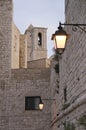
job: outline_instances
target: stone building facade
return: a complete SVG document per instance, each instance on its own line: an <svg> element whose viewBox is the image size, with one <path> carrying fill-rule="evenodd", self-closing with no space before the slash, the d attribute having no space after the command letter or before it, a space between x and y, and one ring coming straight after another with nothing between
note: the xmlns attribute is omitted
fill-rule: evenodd
<svg viewBox="0 0 86 130"><path fill-rule="evenodd" d="M50 95L51 91L50 86L50 65L47 59L47 38L46 40L47 34L47 29L45 28L33 27L31 24L29 27L25 32L25 34L21 34L19 30L13 22L13 0L0 0L0 130L47 130L51 121L51 99ZM44 104L44 108L43 110L39 110L38 106L40 99L41 98Z"/></svg>
<svg viewBox="0 0 86 130"><path fill-rule="evenodd" d="M11 67L14 68L27 68L27 62L30 61L41 59L44 59L42 58L46 59L47 57L47 28L35 27L32 25L31 25L25 30L25 34L21 34L19 30L15 24L13 22L13 26L12 31L13 29L12 38L12 60Z"/></svg>
<svg viewBox="0 0 86 130"><path fill-rule="evenodd" d="M56 130L56 128L59 130L66 130L69 128L69 129L70 130L85 130L86 128L86 32L82 31L81 29L77 28L77 30L71 26L65 26L65 29L70 36L67 42L67 45L65 50L60 59L59 57L59 65L60 69L59 76L59 92L57 95L56 93L54 94L58 96L59 99L57 103L58 105L55 116L54 116L52 120L51 127L54 129L52 130ZM69 23L86 24L86 0L65 0L65 17L66 21L65 22L69 24ZM56 90L55 83L57 87L57 85L55 77L52 82L54 83L54 87ZM80 125L80 119L82 119L84 125ZM53 71L53 75L52 77L56 76L55 75ZM86 26L84 28L86 31ZM53 104L54 110L55 108ZM69 126L71 127L70 129Z"/></svg>
<svg viewBox="0 0 86 130"><path fill-rule="evenodd" d="M25 34L21 34L19 30L16 26L13 21L13 0L0 0L0 130L48 130L46 129L53 130L66 130L69 125L73 128L70 130L85 130L84 126L80 125L79 121L80 117L86 116L86 57L86 36L85 32L84 32L79 29L75 32L73 31L72 27L64 27L70 35L71 34L70 38L67 42L67 46L61 58L57 61L52 60L52 65L47 58L47 35L46 37L47 28L35 27L31 25L26 29ZM65 0L65 5L66 23L86 23L86 0ZM37 106L40 98L40 96L44 104L44 110L39 110ZM29 104L31 98L35 98L36 103L35 110L31 108L30 109L30 105L34 103ZM54 69L56 64L59 64L59 70L57 74Z"/></svg>

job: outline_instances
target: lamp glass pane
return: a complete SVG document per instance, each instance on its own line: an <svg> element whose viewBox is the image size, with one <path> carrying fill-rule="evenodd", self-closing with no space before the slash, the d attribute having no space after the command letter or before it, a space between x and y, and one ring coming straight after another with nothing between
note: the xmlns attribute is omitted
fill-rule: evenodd
<svg viewBox="0 0 86 130"><path fill-rule="evenodd" d="M54 40L54 48L57 49L57 45L55 37Z"/></svg>
<svg viewBox="0 0 86 130"><path fill-rule="evenodd" d="M42 110L44 106L44 104L42 103L39 104L39 109Z"/></svg>
<svg viewBox="0 0 86 130"><path fill-rule="evenodd" d="M64 36L60 36L62 35L59 36L60 35L56 36L55 38L56 44L57 44L57 48L65 48L66 38L65 34Z"/></svg>

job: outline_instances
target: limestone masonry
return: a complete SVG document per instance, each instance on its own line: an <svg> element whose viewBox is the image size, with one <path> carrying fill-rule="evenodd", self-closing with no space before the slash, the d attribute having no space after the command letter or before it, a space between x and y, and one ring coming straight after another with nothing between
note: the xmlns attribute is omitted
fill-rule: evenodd
<svg viewBox="0 0 86 130"><path fill-rule="evenodd" d="M53 55L51 58L47 59L47 28L38 27L34 27L34 25L29 25L24 34L21 33L13 21L13 0L0 0L0 130L86 130L86 33L79 29L74 32L75 28L69 27L64 27L70 35L71 34L69 39L68 39L66 48L64 52L60 58L56 62ZM65 0L65 23L79 23L86 24L86 0ZM44 106L43 110L39 110L39 104L41 98ZM79 119L85 116L83 123L84 125L80 124ZM55 66L57 65L58 73L55 72Z"/></svg>
<svg viewBox="0 0 86 130"><path fill-rule="evenodd" d="M13 33L12 40L12 58L11 67L14 68L27 68L27 62L30 61L37 60L45 58L46 60L47 56L47 28L35 27L32 26L34 25L31 25L26 29L25 34L21 34L19 30L13 22L12 28L13 26L12 30L13 31L12 35Z"/></svg>
<svg viewBox="0 0 86 130"><path fill-rule="evenodd" d="M0 0L0 130L37 130L43 129L47 130L48 127L51 121L51 103L49 99L51 98L50 95L50 63L48 59L47 58L47 28L35 27L31 25L27 28L24 34L21 34L19 30L13 21L13 1L11 0ZM44 104L44 109L42 110L27 110L25 109L26 101L26 97L38 97L40 96Z"/></svg>
<svg viewBox="0 0 86 130"><path fill-rule="evenodd" d="M55 113L55 115L52 120L52 124L53 130L57 130L55 129L62 130L68 130L66 129L72 130L76 129L74 130L85 130L86 128L86 33L80 29L78 27L76 31L73 31L76 29L71 26L65 26L65 29L70 36L67 42L67 45L65 50L62 56L63 57L59 59L59 68L60 66L59 75L59 88L56 80L55 77L51 83L54 85L54 89L56 83L56 88L59 89L59 93L57 95L54 91L54 97L55 95L57 96L58 100L56 104L57 106L57 117ZM74 23L81 24L86 24L86 0L65 0L65 22L69 24L71 23L74 24ZM79 119L82 117L83 117L85 116L83 123L85 125L80 125ZM86 31L86 26L84 28ZM69 128L69 124L70 126L72 128Z"/></svg>

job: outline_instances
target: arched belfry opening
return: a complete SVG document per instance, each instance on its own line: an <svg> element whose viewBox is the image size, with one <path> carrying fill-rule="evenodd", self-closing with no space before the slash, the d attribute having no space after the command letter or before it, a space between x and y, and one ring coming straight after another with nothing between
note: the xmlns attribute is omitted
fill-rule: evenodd
<svg viewBox="0 0 86 130"><path fill-rule="evenodd" d="M39 31L38 36L38 45L41 46L42 46L42 35Z"/></svg>

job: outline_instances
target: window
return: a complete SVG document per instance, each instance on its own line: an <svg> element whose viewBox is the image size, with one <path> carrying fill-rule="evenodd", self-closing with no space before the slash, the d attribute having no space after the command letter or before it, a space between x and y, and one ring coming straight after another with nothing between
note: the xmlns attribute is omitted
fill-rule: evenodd
<svg viewBox="0 0 86 130"><path fill-rule="evenodd" d="M39 105L41 97L39 96L34 96L28 97L29 96L25 97L25 110L39 110Z"/></svg>
<svg viewBox="0 0 86 130"><path fill-rule="evenodd" d="M38 33L38 45L41 46L42 44L42 34L40 33Z"/></svg>
<svg viewBox="0 0 86 130"><path fill-rule="evenodd" d="M64 102L68 101L67 100L67 88L64 88Z"/></svg>

